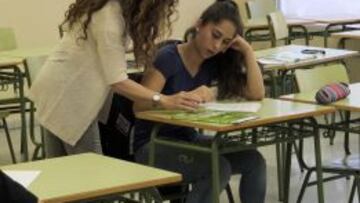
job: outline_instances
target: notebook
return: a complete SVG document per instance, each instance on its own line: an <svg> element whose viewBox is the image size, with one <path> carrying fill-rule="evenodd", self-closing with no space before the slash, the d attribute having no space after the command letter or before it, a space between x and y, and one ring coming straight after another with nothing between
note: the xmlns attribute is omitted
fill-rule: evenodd
<svg viewBox="0 0 360 203"><path fill-rule="evenodd" d="M168 111L167 114L170 115L171 119L188 121L192 121L201 123L218 124L236 124L240 123L259 118L255 113L260 109L261 105L259 102L212 102L210 103L206 103L202 105L200 109L194 112L180 111Z"/></svg>

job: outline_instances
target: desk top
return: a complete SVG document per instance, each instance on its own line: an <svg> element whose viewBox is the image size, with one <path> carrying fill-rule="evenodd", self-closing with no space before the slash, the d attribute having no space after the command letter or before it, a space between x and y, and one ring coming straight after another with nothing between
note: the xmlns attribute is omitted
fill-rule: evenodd
<svg viewBox="0 0 360 203"><path fill-rule="evenodd" d="M31 48L17 49L6 51L1 51L0 54L0 58L7 57L19 57L24 58L36 56L40 56L49 55L53 49L54 47L55 46L50 46L48 47L41 47Z"/></svg>
<svg viewBox="0 0 360 203"><path fill-rule="evenodd" d="M38 197L41 203L54 202L62 202L73 201L97 197L117 193L133 191L155 186L173 183L181 181L181 175L179 174L145 166L138 164L90 153L57 158L0 167L4 170L40 170L41 172L34 182L31 183L28 190Z"/></svg>
<svg viewBox="0 0 360 203"><path fill-rule="evenodd" d="M357 56L360 52L354 51L337 49L306 46L298 45L288 45L284 46L266 49L255 51L256 56L258 59L264 57L271 55L278 54L286 52L289 52L297 54L301 54L301 50L308 49L323 50L327 53L325 55L319 54L316 55L316 58L312 59L305 60L301 60L297 62L277 64L263 64L264 71L268 71L284 69L290 69L301 68L307 66L322 64L335 61L340 60L354 56Z"/></svg>
<svg viewBox="0 0 360 203"><path fill-rule="evenodd" d="M350 88L351 92L350 95L346 98L330 104L327 106L333 106L341 110L354 111L360 112L360 83L350 84ZM317 103L315 99L315 97L317 90L315 90L310 92L293 94L281 96L280 98L285 100L302 102L315 104Z"/></svg>
<svg viewBox="0 0 360 203"><path fill-rule="evenodd" d="M355 16L334 16L332 17L309 17L305 18L308 20L312 20L320 23L331 24L341 24L354 23L359 22L360 24L360 18Z"/></svg>
<svg viewBox="0 0 360 203"><path fill-rule="evenodd" d="M0 57L0 69L1 67L16 66L22 64L24 62L23 59L24 58L14 57Z"/></svg>
<svg viewBox="0 0 360 203"><path fill-rule="evenodd" d="M281 122L285 122L289 120L305 118L306 117L317 116L329 113L335 111L335 108L316 105L272 99L267 98L261 101L261 106L260 110L255 114L260 117L257 119L248 121L238 124L221 124L201 123L192 121L178 120L171 119L171 116L164 114L164 111L148 111L136 113L136 117L140 119L148 120L163 123L196 128L213 131L221 132L225 132L239 130L247 128L256 127Z"/></svg>
<svg viewBox="0 0 360 203"><path fill-rule="evenodd" d="M340 38L358 39L360 39L360 30L355 30L353 31L339 32L331 34L331 37Z"/></svg>

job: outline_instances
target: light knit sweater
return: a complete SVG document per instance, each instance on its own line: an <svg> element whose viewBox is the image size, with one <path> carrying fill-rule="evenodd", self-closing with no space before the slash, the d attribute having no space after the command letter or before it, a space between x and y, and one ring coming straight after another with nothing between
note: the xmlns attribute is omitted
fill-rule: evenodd
<svg viewBox="0 0 360 203"><path fill-rule="evenodd" d="M93 15L87 31L88 37L85 41L77 38L83 34L78 23L77 25L63 37L60 43L45 63L30 90L30 97L35 103L37 110L37 118L41 125L49 130L65 142L71 145L75 145L89 126L96 118L111 90L111 84L117 83L127 79L125 54L126 38L124 34L125 25L120 5L117 1L109 1L104 7L95 13Z"/></svg>

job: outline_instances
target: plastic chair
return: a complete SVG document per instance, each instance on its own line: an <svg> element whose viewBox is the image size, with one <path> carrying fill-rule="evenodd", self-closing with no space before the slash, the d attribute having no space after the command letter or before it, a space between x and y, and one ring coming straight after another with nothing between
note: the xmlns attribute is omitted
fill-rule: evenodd
<svg viewBox="0 0 360 203"><path fill-rule="evenodd" d="M295 71L295 75L297 86L300 92L315 91L328 84L336 82L342 82L349 83L350 81L347 72L346 68L343 64L337 63L336 64L324 65L317 66L311 69L299 69ZM326 124L330 124L335 122L336 117L336 113L332 113L330 118L325 115ZM335 131L329 129L326 136L330 138L330 144L332 144L335 136ZM348 143L348 132L345 135L345 150L347 154L350 154L347 143ZM344 116L340 110L340 115L342 120L344 120Z"/></svg>
<svg viewBox="0 0 360 203"><path fill-rule="evenodd" d="M277 41L282 40L284 40L286 45L291 43L291 41L289 35L289 29L285 18L281 12L277 11L277 12L268 13L267 18L270 30L271 39L271 43L272 47L275 47L277 45Z"/></svg>
<svg viewBox="0 0 360 203"><path fill-rule="evenodd" d="M275 0L250 0L245 2L248 18L261 18L265 19L267 14L277 11L276 3Z"/></svg>
<svg viewBox="0 0 360 203"><path fill-rule="evenodd" d="M320 89L322 87L330 83L337 82L342 82L349 83L350 81L347 72L346 67L342 64L333 64L329 65L325 65L317 66L311 69L299 69L295 71L295 76L298 88L300 92L306 92Z"/></svg>
<svg viewBox="0 0 360 203"><path fill-rule="evenodd" d="M349 83L349 78L345 66L342 64L338 63L336 64L324 65L320 66L310 69L300 69L295 71L295 75L298 87L300 92L313 91L317 90L327 84L335 82L342 82ZM349 198L349 202L353 202L355 191L358 187L358 194L360 198L360 184L359 180L360 170L360 154L357 154L353 156L346 156L340 160L331 161L327 163L323 164L322 168L324 173L338 174L337 175L325 178L323 182L345 177L352 176L354 177L354 181ZM301 188L298 198L297 203L301 202L307 186L315 185L316 181L310 183L309 180L311 175L315 170L314 166L308 170ZM349 137L349 133L345 133L345 150L347 154L349 154L347 145ZM349 111L347 116L351 117ZM333 117L333 121L335 121L334 116Z"/></svg>
<svg viewBox="0 0 360 203"><path fill-rule="evenodd" d="M18 48L17 47L16 39L15 34L13 29L8 27L0 27L0 51L6 51L10 50Z"/></svg>
<svg viewBox="0 0 360 203"><path fill-rule="evenodd" d="M7 83L4 87L0 93L0 109L8 111L11 113L20 113L21 119L21 151L26 161L28 159L27 138L26 112L30 112L30 137L35 145L35 152L32 159L37 159L37 154L41 148L42 144L35 141L34 128L34 106L32 102L26 97L24 81L24 74L18 68L14 67L7 67L8 71L4 68L2 68L0 75L7 78ZM39 56L35 57L26 58L24 63L25 67L25 76L28 80L29 85L44 62L47 56ZM9 86L15 86L18 88L9 88ZM26 107L29 103L30 107Z"/></svg>
<svg viewBox="0 0 360 203"><path fill-rule="evenodd" d="M304 38L306 46L307 45L309 44L309 39L308 32L305 26L301 25L291 25L289 26L286 21L285 17L281 11L277 11L267 14L267 18L269 26L271 38L271 43L272 47L275 47L278 40L285 40L285 44L290 44L292 40L296 39L297 38ZM295 31L295 29L301 29L301 31Z"/></svg>

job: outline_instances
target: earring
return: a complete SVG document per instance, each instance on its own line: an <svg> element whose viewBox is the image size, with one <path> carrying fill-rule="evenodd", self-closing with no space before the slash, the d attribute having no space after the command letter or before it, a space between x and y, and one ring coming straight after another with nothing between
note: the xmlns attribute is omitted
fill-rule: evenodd
<svg viewBox="0 0 360 203"><path fill-rule="evenodd" d="M199 28L197 26L195 29L196 32L199 32Z"/></svg>

